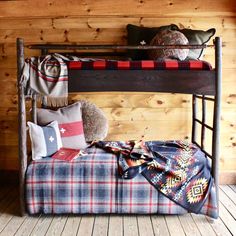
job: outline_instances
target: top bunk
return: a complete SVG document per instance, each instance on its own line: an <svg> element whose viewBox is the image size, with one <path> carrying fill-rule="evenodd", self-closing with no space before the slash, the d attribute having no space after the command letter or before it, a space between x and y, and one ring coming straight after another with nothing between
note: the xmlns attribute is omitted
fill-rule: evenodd
<svg viewBox="0 0 236 236"><path fill-rule="evenodd" d="M139 92L162 92L207 95L215 96L220 83L221 71L221 38L215 37L213 45L165 45L147 46L101 45L83 45L41 44L25 45L30 49L34 49L41 50L42 58L52 55L59 55L51 53L54 51L64 51L66 50L81 51L81 53L76 53L77 56L82 55L81 59L77 57L70 57L74 53L69 53L70 56L65 60L53 62L55 66L60 66L63 62L68 70L68 77L63 79L68 81L68 93L73 92L97 92L116 91ZM113 55L111 56L121 56L123 50L179 49L201 49L214 46L215 52L215 64L213 67L207 62L199 60L187 60L181 61L173 59L157 60L148 60L136 61L128 60L100 59L103 56ZM17 39L18 59L18 68L23 68L24 58L24 44L23 39ZM41 79L44 79L46 84L56 83L49 78L41 76ZM82 57L89 57L92 55L99 56L99 59L88 59ZM115 50L115 52L107 52L107 50ZM99 52L90 53L94 50Z"/></svg>

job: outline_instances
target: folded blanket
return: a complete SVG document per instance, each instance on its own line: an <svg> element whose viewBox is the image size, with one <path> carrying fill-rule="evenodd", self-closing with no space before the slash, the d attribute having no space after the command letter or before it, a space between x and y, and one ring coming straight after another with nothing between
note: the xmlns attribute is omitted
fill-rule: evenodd
<svg viewBox="0 0 236 236"><path fill-rule="evenodd" d="M96 146L118 155L118 169L122 178L127 179L133 178L139 174L141 174L158 190L173 201L191 212L199 213L207 198L213 184L213 180L210 171L208 160L204 154L197 146L181 141L170 141L162 142L158 141L140 142L135 141L121 142L112 142L100 141L95 143Z"/></svg>

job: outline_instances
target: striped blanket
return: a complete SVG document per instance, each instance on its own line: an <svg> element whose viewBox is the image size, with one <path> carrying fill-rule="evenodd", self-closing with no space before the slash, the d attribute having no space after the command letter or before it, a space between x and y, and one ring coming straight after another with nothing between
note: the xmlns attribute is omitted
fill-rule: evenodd
<svg viewBox="0 0 236 236"><path fill-rule="evenodd" d="M27 58L25 61L23 69L21 76L21 83L25 89L25 95L31 95L35 92L39 97L44 96L47 98L47 102L48 106L56 107L59 106L64 106L68 103L67 99L68 93L68 65L67 65L69 61L93 61L93 59L87 58L82 59L75 56L64 56L60 54L55 53L44 56Z"/></svg>
<svg viewBox="0 0 236 236"><path fill-rule="evenodd" d="M24 65L21 78L21 82L25 88L25 94L30 95L33 93L44 96L48 96L55 100L59 101L59 99L64 100L64 104L61 105L67 104L68 84L68 73L66 61L68 59L58 54L52 54L47 56L39 57L33 57L26 59Z"/></svg>

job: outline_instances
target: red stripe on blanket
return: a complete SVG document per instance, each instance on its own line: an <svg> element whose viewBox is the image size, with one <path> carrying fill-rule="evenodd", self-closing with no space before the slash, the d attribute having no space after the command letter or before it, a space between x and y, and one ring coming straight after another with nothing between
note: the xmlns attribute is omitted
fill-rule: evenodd
<svg viewBox="0 0 236 236"><path fill-rule="evenodd" d="M106 67L106 61L94 61L93 64L93 68L96 69L105 69Z"/></svg>
<svg viewBox="0 0 236 236"><path fill-rule="evenodd" d="M95 202L93 198L94 198L93 187L94 184L92 180L91 184L90 193L90 199L89 203L90 207L90 212L93 213L94 202ZM94 179L94 163L92 163L91 166L91 175L93 181ZM96 154L96 149L92 157L93 162Z"/></svg>
<svg viewBox="0 0 236 236"><path fill-rule="evenodd" d="M120 69L130 69L130 62L128 61L118 61L117 63L117 67Z"/></svg>
<svg viewBox="0 0 236 236"><path fill-rule="evenodd" d="M166 60L165 63L165 68L170 69L178 69L179 67L178 61L174 60Z"/></svg>
<svg viewBox="0 0 236 236"><path fill-rule="evenodd" d="M189 60L189 65L190 69L200 69L204 68L203 63L202 61L198 61L198 63L195 63L197 62L193 60Z"/></svg>
<svg viewBox="0 0 236 236"><path fill-rule="evenodd" d="M46 81L51 82L57 83L58 82L68 81L68 78L66 77L58 77L60 78L56 77L54 78L51 76L49 77L41 73L36 66L32 63L30 65L33 70L37 72L39 78L40 78Z"/></svg>
<svg viewBox="0 0 236 236"><path fill-rule="evenodd" d="M84 62L78 61L70 61L69 64L69 68L72 69L81 69L82 67L82 63Z"/></svg>
<svg viewBox="0 0 236 236"><path fill-rule="evenodd" d="M59 124L60 133L62 138L65 137L75 136L80 135L84 133L83 128L83 126L82 121L76 121L78 122L74 122Z"/></svg>
<svg viewBox="0 0 236 236"><path fill-rule="evenodd" d="M50 183L51 187L51 209L53 214L54 212L54 203L55 205L54 200L54 188L53 184L54 184L53 180L54 174L54 165L52 165L51 168L51 179ZM54 163L54 160L53 161Z"/></svg>
<svg viewBox="0 0 236 236"><path fill-rule="evenodd" d="M78 159L73 160L73 164L75 162L80 162L80 164L86 164L90 163L99 164L115 164L117 163L117 159L113 160L115 161L104 160L100 161L101 160L97 161L85 160ZM32 161L31 163L32 165L43 164L52 165L52 162L48 160L46 161L39 160L41 161L36 160L38 161ZM64 160L56 160L55 158L55 162L64 162Z"/></svg>
<svg viewBox="0 0 236 236"><path fill-rule="evenodd" d="M155 68L154 61L150 61L146 60L148 61L142 61L141 64L142 69L154 69Z"/></svg>
<svg viewBox="0 0 236 236"><path fill-rule="evenodd" d="M51 184L49 183L58 184L86 184L107 185L114 185L118 183L115 181L93 181L95 180L91 181L81 180L82 181L77 180L79 181L73 180L74 181L68 180L44 180L46 181L38 180L30 180L32 181L26 180L26 183L29 184L33 185L40 184ZM132 185L144 185L148 182L144 181L141 181L137 182L132 182ZM128 186L130 183L128 182L124 184Z"/></svg>

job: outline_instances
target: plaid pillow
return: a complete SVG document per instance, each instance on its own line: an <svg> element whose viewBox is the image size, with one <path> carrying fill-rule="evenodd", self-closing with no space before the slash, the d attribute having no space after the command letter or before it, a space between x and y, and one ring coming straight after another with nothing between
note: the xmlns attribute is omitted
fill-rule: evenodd
<svg viewBox="0 0 236 236"><path fill-rule="evenodd" d="M27 122L27 123L29 127L29 132L31 141L32 151L32 159L34 160L38 160L43 158L44 157L50 156L59 150L62 146L61 138L57 121L52 122L46 126L42 127L31 122Z"/></svg>
<svg viewBox="0 0 236 236"><path fill-rule="evenodd" d="M83 149L87 147L87 144L85 140L84 133L82 118L81 111L81 104L78 102L73 104L66 107L60 108L57 110L44 109L42 108L37 109L37 119L39 124L41 125L45 125L53 121L54 120L58 121L60 133L61 134L62 142L63 147L68 148L79 149Z"/></svg>

